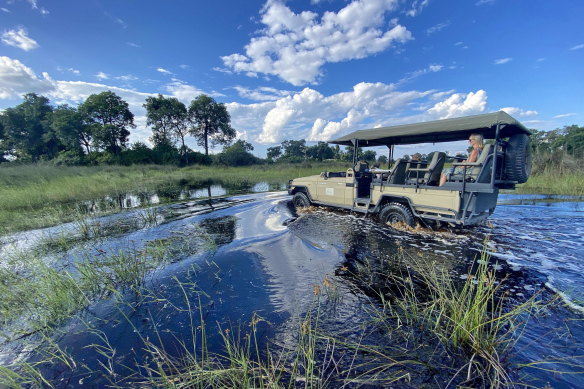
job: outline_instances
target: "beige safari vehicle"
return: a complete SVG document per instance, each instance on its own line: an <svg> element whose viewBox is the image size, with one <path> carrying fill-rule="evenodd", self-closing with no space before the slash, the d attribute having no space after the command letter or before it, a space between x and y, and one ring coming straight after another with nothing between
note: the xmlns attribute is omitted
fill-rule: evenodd
<svg viewBox="0 0 584 389"><path fill-rule="evenodd" d="M514 189L517 184L526 182L531 170L530 131L507 113L502 111L488 114L357 131L328 142L333 144L353 146L356 153L358 147L387 146L389 150L389 160L392 161L394 145L448 142L467 139L472 134L481 134L487 140L475 163L452 162L452 167L460 167L446 176L448 181L442 186L438 185L447 157L444 152L435 151L429 161L409 161L399 158L386 169L370 168L365 161L359 161L353 156L353 167L341 172L324 172L318 175L289 180L288 190L296 207L306 207L312 204L334 207L375 215L384 223L402 222L414 227L417 221L431 228L443 224L454 226L470 226L479 224L494 212L500 189Z"/></svg>

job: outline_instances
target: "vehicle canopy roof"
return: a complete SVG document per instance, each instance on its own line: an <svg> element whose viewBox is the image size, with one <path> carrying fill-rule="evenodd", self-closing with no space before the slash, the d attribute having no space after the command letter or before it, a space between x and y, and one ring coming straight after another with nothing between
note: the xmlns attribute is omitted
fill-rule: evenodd
<svg viewBox="0 0 584 389"><path fill-rule="evenodd" d="M353 145L353 140L359 140L359 147L390 145L443 142L467 139L470 134L476 133L481 134L487 139L494 139L496 135L496 126L500 124L500 137L504 138L519 133L531 135L530 131L518 121L502 110L498 112L450 119L448 119L370 129L356 131L337 139L330 140L329 143L344 145Z"/></svg>

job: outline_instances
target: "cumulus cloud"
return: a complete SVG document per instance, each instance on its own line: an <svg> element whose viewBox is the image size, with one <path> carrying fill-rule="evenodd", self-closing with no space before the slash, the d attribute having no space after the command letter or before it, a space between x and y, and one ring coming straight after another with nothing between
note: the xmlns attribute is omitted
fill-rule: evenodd
<svg viewBox="0 0 584 389"><path fill-rule="evenodd" d="M384 30L386 13L395 10L399 0L354 0L336 13L328 11L321 16L313 12L307 11L295 13L280 0L268 0L261 11L261 22L266 26L259 36L253 38L245 47L245 54L237 53L222 57L223 62L227 69L250 76L255 76L259 74L274 75L296 86L316 82L322 73L322 66L328 62L338 62L362 58L383 51L397 43L403 43L412 39L412 35L403 25L395 24L390 29Z"/></svg>
<svg viewBox="0 0 584 389"><path fill-rule="evenodd" d="M24 65L19 61L5 56L0 56L0 98L3 99L17 98L26 93L31 92L44 93L53 89L53 85L50 79L46 75L41 79L29 68Z"/></svg>
<svg viewBox="0 0 584 389"><path fill-rule="evenodd" d="M444 119L481 113L485 111L487 102L487 93L483 90L479 90L479 91L466 94L458 93L453 94L444 100L435 104L433 107L428 110L428 113L437 119Z"/></svg>
<svg viewBox="0 0 584 389"><path fill-rule="evenodd" d="M538 115L538 112L534 110L524 110L520 108L514 107L506 107L499 109L513 116L518 116L522 117L533 116Z"/></svg>
<svg viewBox="0 0 584 389"><path fill-rule="evenodd" d="M508 63L508 62L512 61L512 58L508 57L506 58L504 58L496 59L494 62L495 65L499 65Z"/></svg>
<svg viewBox="0 0 584 389"><path fill-rule="evenodd" d="M7 31L3 33L1 39L4 44L15 47L19 48L25 51L29 51L39 47L38 43L33 39L29 37L27 32L24 27L19 27L16 29Z"/></svg>

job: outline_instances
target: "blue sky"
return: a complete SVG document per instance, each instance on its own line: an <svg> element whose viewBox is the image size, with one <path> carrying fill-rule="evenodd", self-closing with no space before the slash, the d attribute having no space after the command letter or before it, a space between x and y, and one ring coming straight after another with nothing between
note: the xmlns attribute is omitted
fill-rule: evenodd
<svg viewBox="0 0 584 389"><path fill-rule="evenodd" d="M227 105L239 137L255 145L257 155L265 155L265 149L286 139L327 140L360 129L505 110L531 128L549 130L571 124L584 125L584 31L581 26L584 9L583 0L288 0L202 1L106 0L0 0L0 109L16 105L24 93L35 92L49 97L53 103L79 104L91 94L110 89L128 101L136 117L137 128L132 131L131 141L146 140L151 132L145 125L144 99L156 93L177 97L187 104L202 92ZM426 153L436 148L461 151L467 144L455 143L447 147L430 145L415 149ZM402 146L396 153L411 153L414 149Z"/></svg>

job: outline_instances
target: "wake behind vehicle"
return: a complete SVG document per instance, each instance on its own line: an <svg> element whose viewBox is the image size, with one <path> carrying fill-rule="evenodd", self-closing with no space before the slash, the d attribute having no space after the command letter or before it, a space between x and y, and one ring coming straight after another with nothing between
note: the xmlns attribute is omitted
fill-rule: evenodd
<svg viewBox="0 0 584 389"><path fill-rule="evenodd" d="M507 113L502 111L493 113L450 119L356 131L328 143L354 147L353 167L341 172L324 172L318 175L289 180L288 191L298 208L315 204L347 209L377 216L383 222L389 223L402 222L414 227L417 220L428 227L445 223L451 225L470 226L479 224L494 212L500 189L515 189L516 185L527 181L531 170L530 131ZM429 161L410 161L399 158L387 169L371 169L365 161L356 161L358 147L387 146L391 162L395 145L448 142L467 139L472 134L481 134L488 141L475 162L453 162L452 167L459 167L457 174L449 174L444 186L439 186L440 176L447 158L445 152L435 151Z"/></svg>

